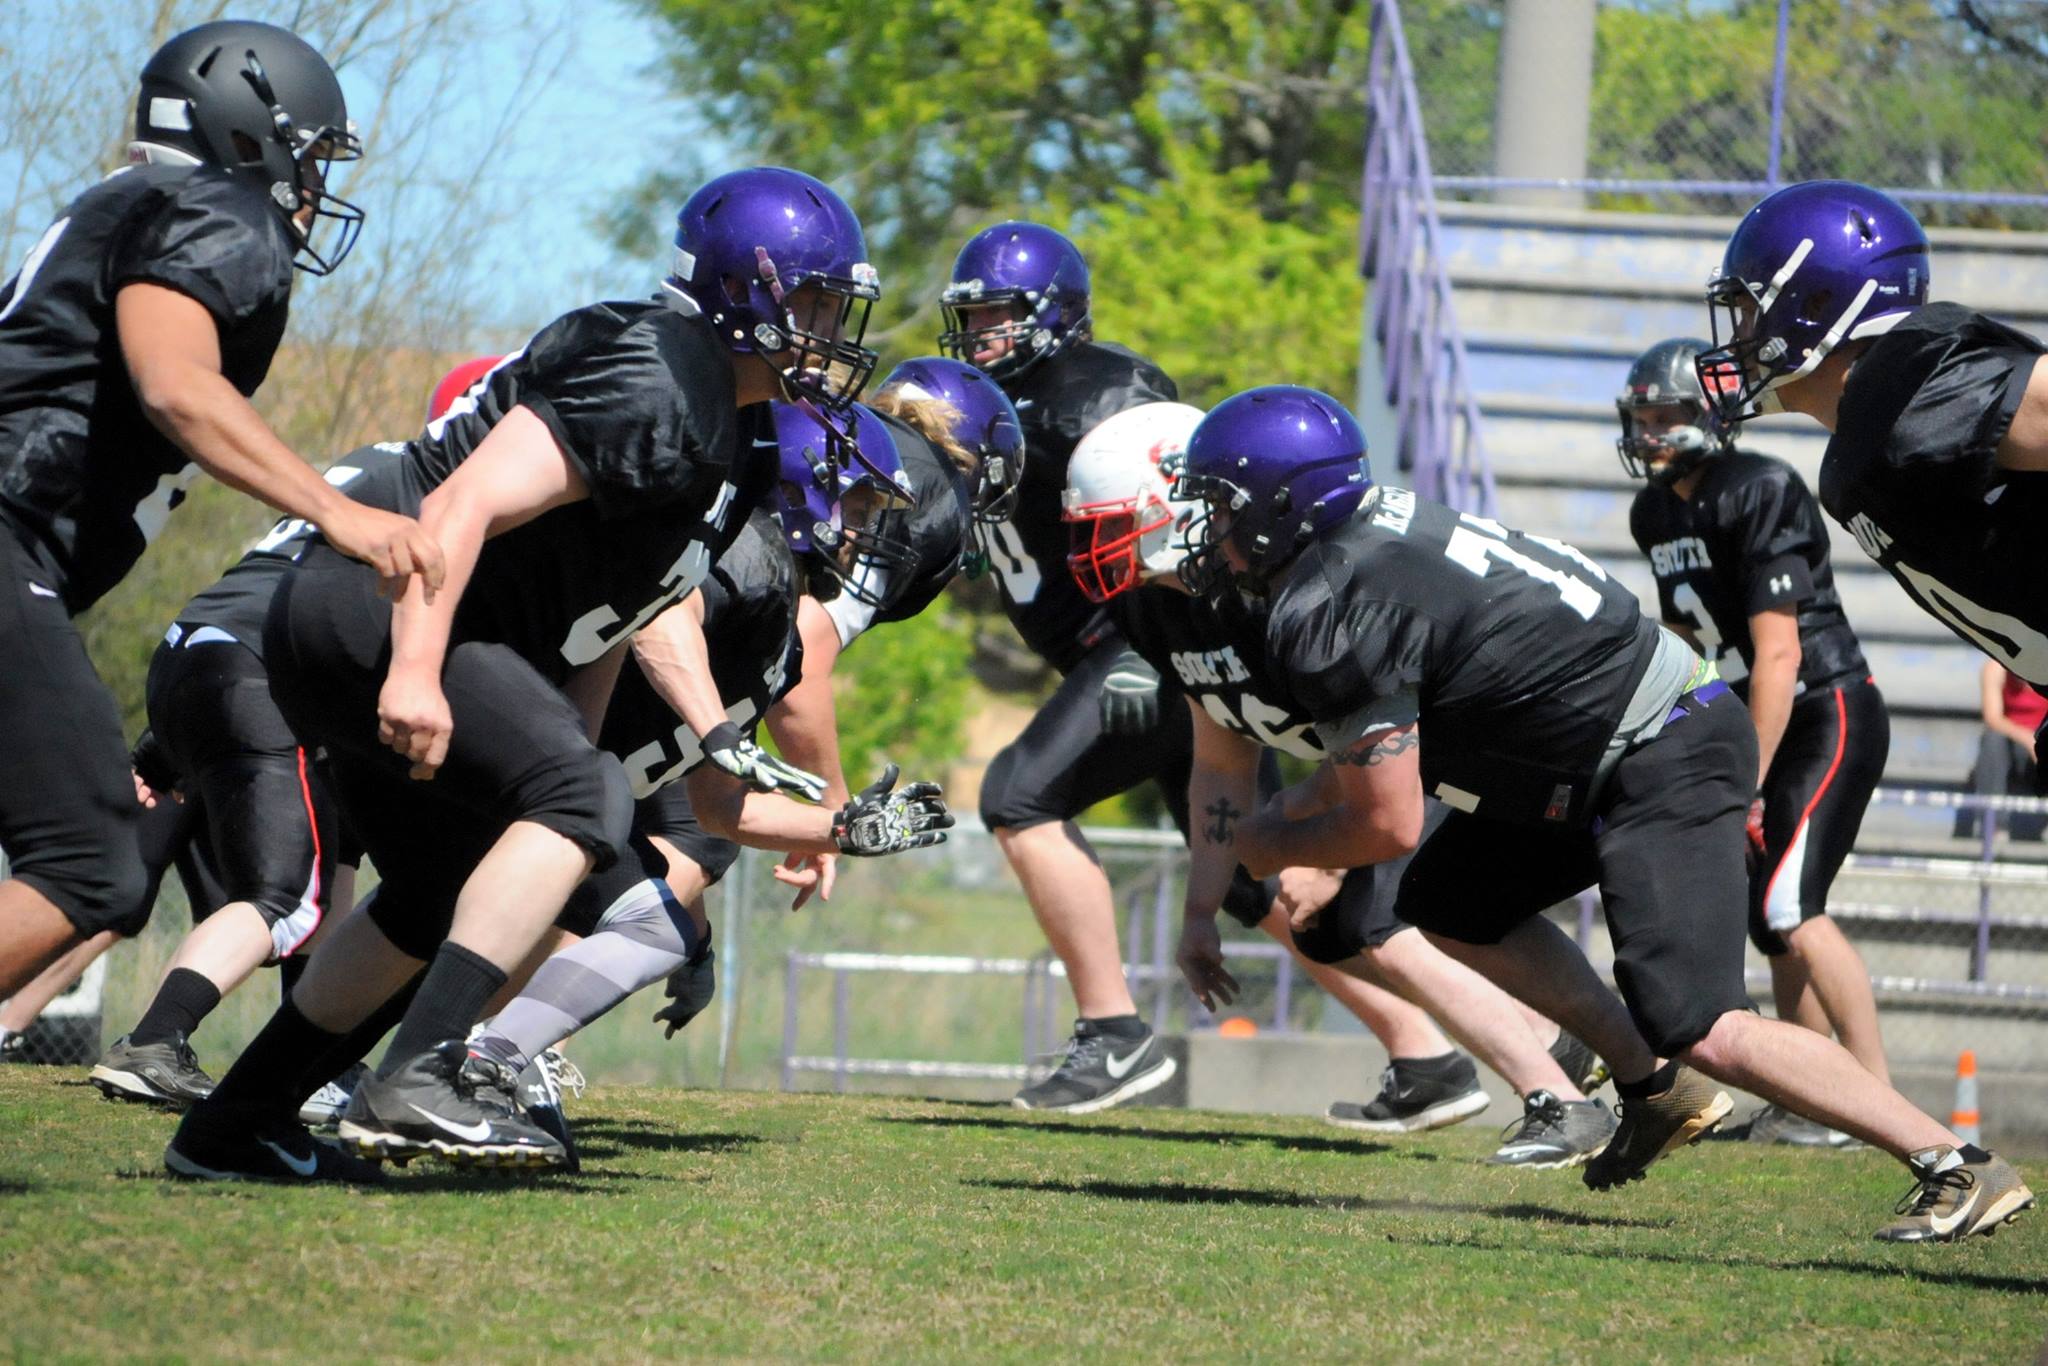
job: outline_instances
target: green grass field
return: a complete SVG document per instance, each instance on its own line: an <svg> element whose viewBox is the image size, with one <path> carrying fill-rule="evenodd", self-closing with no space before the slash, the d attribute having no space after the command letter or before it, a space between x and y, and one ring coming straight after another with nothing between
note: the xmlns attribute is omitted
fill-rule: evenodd
<svg viewBox="0 0 2048 1366"><path fill-rule="evenodd" d="M1065 1123L987 1105L600 1086L571 1107L587 1164L582 1175L519 1180L417 1165L375 1192L186 1186L160 1175L169 1117L103 1101L72 1070L0 1068L0 1240L6 1272L0 1338L10 1359L504 1359L549 1353L587 1358L1202 1359L1389 1357L1526 1360L2031 1361L2048 1326L2048 1226L2033 1214L1994 1237L1955 1247L1887 1248L1868 1239L1905 1184L1896 1165L1875 1154L1802 1154L1712 1143L1688 1150L1624 1193L1594 1196L1570 1173L1512 1173L1480 1165L1493 1133L1471 1128L1382 1144L1304 1121L1139 1109Z"/></svg>

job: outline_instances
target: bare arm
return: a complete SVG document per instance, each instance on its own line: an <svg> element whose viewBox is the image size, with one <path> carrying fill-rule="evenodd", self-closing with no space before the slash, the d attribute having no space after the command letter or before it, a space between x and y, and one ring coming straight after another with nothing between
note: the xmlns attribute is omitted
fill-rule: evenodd
<svg viewBox="0 0 2048 1366"><path fill-rule="evenodd" d="M448 560L445 588L429 602L419 593L406 593L394 603L391 632L392 658L379 702L380 738L413 762L414 777L429 778L445 757L453 722L439 684L455 613L485 540L588 494L582 479L539 418L524 408L515 408L423 503L421 525L444 549Z"/></svg>
<svg viewBox="0 0 2048 1366"><path fill-rule="evenodd" d="M561 690L583 717L588 737L596 744L601 733L604 719L625 655L625 642L620 642L595 661L571 674Z"/></svg>
<svg viewBox="0 0 2048 1366"><path fill-rule="evenodd" d="M1219 724L1192 700L1188 699L1194 732L1194 754L1189 783L1189 843L1191 863L1184 895L1184 913L1190 917L1200 915L1213 918L1220 908L1242 856L1237 847L1241 826L1257 806L1258 746Z"/></svg>
<svg viewBox="0 0 2048 1366"><path fill-rule="evenodd" d="M1754 654L1749 683L1749 707L1758 738L1759 757L1758 786L1762 786L1788 722L1797 687L1798 674L1802 657L1795 606L1782 606L1751 615L1750 628Z"/></svg>
<svg viewBox="0 0 2048 1366"><path fill-rule="evenodd" d="M713 678L703 629L704 607L702 591L694 591L681 602L658 615L633 637L632 647L636 661L654 689L700 739L728 718Z"/></svg>
<svg viewBox="0 0 2048 1366"><path fill-rule="evenodd" d="M1239 829L1236 856L1255 877L1270 877L1289 867L1353 868L1386 861L1411 851L1419 841L1423 819L1423 794L1419 771L1419 732L1413 723L1396 729L1377 731L1344 753L1331 756L1342 800L1316 815L1288 821L1278 796L1246 818Z"/></svg>
<svg viewBox="0 0 2048 1366"><path fill-rule="evenodd" d="M831 831L837 809L810 805L779 794L758 791L707 763L695 768L687 777L693 812L708 832L748 847L808 855L837 854L838 847Z"/></svg>
<svg viewBox="0 0 2048 1366"><path fill-rule="evenodd" d="M430 592L444 585L444 552L414 519L360 505L330 485L276 436L249 402L222 374L218 328L209 310L188 296L160 285L137 281L121 288L115 302L117 336L133 387L150 423L214 478L283 512L315 524L336 548L375 567L387 592L403 593L409 575L420 574Z"/></svg>
<svg viewBox="0 0 2048 1366"><path fill-rule="evenodd" d="M2048 471L2048 366L2036 359L2019 408L1995 454L1995 463L2001 468L2018 471Z"/></svg>
<svg viewBox="0 0 2048 1366"><path fill-rule="evenodd" d="M807 595L798 600L797 624L803 651L802 677L766 715L766 723L782 755L796 766L826 778L826 804L837 808L851 796L843 771L836 728L836 706L833 691L833 673L841 648L838 632L825 608Z"/></svg>

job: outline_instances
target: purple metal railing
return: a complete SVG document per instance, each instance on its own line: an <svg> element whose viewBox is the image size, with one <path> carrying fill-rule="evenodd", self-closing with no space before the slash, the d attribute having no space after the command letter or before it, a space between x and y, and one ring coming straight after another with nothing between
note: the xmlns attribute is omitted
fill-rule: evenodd
<svg viewBox="0 0 2048 1366"><path fill-rule="evenodd" d="M1377 385L1396 418L1400 435L1396 464L1417 491L1458 508L1492 515L1496 507L1494 483L1482 442L1479 411L1443 258L1428 147L1398 9L1393 0L1374 0L1367 94L1370 120L1361 199L1361 272L1371 284L1370 322L1384 373L1361 380Z"/></svg>

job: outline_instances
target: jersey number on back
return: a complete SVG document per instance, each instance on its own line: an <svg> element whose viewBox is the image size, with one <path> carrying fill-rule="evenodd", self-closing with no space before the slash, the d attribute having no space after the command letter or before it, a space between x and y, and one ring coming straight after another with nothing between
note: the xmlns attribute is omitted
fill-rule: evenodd
<svg viewBox="0 0 2048 1366"><path fill-rule="evenodd" d="M1507 565L1555 588L1564 604L1583 619L1591 621L1602 601L1599 589L1568 567L1547 565L1509 544L1509 530L1493 520L1469 514L1460 514L1460 525L1452 531L1445 548L1445 556L1482 579L1496 563ZM1606 572L1576 548L1562 542L1523 532L1523 539L1552 552L1563 561L1590 574L1595 580L1606 581Z"/></svg>

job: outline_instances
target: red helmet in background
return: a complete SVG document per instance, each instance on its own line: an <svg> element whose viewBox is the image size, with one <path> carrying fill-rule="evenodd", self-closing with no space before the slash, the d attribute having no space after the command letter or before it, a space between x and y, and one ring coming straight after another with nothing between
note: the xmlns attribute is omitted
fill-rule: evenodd
<svg viewBox="0 0 2048 1366"><path fill-rule="evenodd" d="M458 398L468 391L475 383L503 360L500 355L473 359L459 364L445 374L432 389L426 419L431 423L445 416Z"/></svg>

